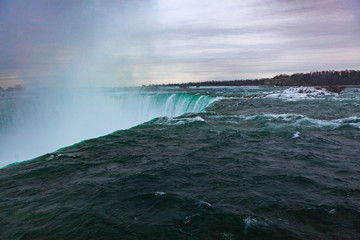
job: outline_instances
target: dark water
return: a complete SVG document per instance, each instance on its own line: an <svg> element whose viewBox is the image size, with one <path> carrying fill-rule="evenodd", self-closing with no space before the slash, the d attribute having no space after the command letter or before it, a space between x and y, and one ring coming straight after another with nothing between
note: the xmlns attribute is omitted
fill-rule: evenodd
<svg viewBox="0 0 360 240"><path fill-rule="evenodd" d="M190 113L174 118L160 117L132 128L89 140L30 161L0 169L0 239L360 239L360 89L348 89L339 95L302 96L287 90L275 88L207 88L186 90L186 98L197 96L206 96L210 104L210 98L223 97L208 107L206 112ZM168 98L179 90L164 90ZM189 102L198 101L197 97Z"/></svg>

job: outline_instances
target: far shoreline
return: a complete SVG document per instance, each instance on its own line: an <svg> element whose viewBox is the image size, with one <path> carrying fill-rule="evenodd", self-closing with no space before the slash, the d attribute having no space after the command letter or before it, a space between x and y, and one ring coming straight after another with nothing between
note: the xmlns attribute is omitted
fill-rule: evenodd
<svg viewBox="0 0 360 240"><path fill-rule="evenodd" d="M193 82L173 84L161 84L143 85L143 87L174 87L185 88L189 87L216 86L262 86L264 87L269 86L288 87L301 86L324 87L328 86L347 87L353 87L357 88L360 87L360 70L348 70L338 71L330 70L318 72L320 71L305 73L295 73L290 75L284 74L277 75L272 78L253 79L239 80L215 80L200 82Z"/></svg>

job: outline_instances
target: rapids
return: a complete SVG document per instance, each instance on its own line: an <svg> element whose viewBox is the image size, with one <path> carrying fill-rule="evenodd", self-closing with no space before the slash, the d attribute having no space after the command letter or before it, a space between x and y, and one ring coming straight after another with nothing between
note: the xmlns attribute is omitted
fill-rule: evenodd
<svg viewBox="0 0 360 240"><path fill-rule="evenodd" d="M0 239L207 239L297 239L360 239L360 89L349 88L339 94L314 94L298 97L299 89L251 87L164 89L115 90L102 92L84 92L80 94L50 95L25 92L3 97L1 111L2 131L9 130L8 134L18 132L20 138L28 137L28 144L36 143L39 136L46 136L45 145L79 133L82 137L54 147L55 152L40 151L38 158L0 168ZM15 145L2 135L1 152L18 153L24 144Z"/></svg>

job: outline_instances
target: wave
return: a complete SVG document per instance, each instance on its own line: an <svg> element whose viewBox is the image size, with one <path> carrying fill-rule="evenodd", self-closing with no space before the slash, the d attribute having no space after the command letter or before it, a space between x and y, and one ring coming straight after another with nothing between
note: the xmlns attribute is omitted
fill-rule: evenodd
<svg viewBox="0 0 360 240"><path fill-rule="evenodd" d="M345 126L349 126L357 128L360 128L360 117L356 116L347 117L345 118L328 120L322 119L311 118L304 115L298 114L262 114L250 115L225 115L209 116L209 118L221 118L228 122L232 124L241 124L242 122L255 121L263 124L264 127L271 127L273 128L286 126L303 127L329 127L336 128ZM300 133L295 133L294 138L298 137Z"/></svg>
<svg viewBox="0 0 360 240"><path fill-rule="evenodd" d="M293 139L301 137L300 136L300 132L295 132L292 138Z"/></svg>
<svg viewBox="0 0 360 240"><path fill-rule="evenodd" d="M160 93L126 92L100 92L96 91L68 92L39 92L26 93L18 95L9 95L0 99L0 145L2 149L0 153L0 166L32 158L84 140L97 137L132 127L155 118L164 116L170 118L188 113L195 113L203 111L219 98L202 95L178 93Z"/></svg>
<svg viewBox="0 0 360 240"><path fill-rule="evenodd" d="M175 118L161 117L163 118L157 118L150 123L153 123L161 125L179 125L191 123L198 122L205 122L205 121L202 117L198 116L193 117Z"/></svg>
<svg viewBox="0 0 360 240"><path fill-rule="evenodd" d="M266 219L262 219L258 217L248 216L250 217L246 217L243 221L244 221L244 233L247 234L247 232L249 229L250 228L254 228L259 227L257 228L266 227L272 224L272 222L271 221Z"/></svg>

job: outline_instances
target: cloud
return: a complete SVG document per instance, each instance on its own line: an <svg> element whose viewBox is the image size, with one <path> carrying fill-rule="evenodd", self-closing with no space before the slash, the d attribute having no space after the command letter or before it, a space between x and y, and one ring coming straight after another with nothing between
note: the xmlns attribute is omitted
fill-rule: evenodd
<svg viewBox="0 0 360 240"><path fill-rule="evenodd" d="M0 2L0 74L11 71L16 72L18 77L28 83L42 85L116 86L134 84L145 84L165 82L179 82L217 79L254 78L285 72L333 69L356 68L360 58L353 53L360 51L359 6L356 0L342 1L338 0L302 1L249 0L243 1L228 0L220 1L161 0L147 1L44 1L6 0Z"/></svg>
<svg viewBox="0 0 360 240"><path fill-rule="evenodd" d="M209 79L240 78L264 76L282 71L306 71L330 69L356 68L360 57L355 56L353 52L360 52L360 35L357 29L355 9L351 10L341 1L281 1L265 0L263 1L227 1L214 3L213 1L191 4L191 12L186 11L188 4L180 5L175 8L170 4L164 4L169 9L160 9L165 12L162 16L164 24L160 36L168 36L159 40L161 51L169 61L176 61L191 65L195 63L207 69L217 69L216 73L212 74L208 73L195 75L200 79Z"/></svg>

